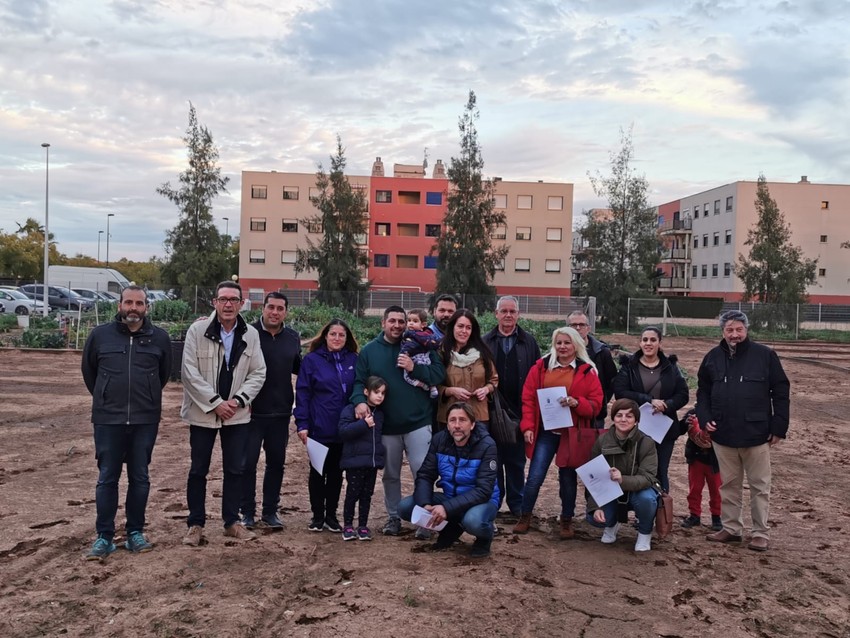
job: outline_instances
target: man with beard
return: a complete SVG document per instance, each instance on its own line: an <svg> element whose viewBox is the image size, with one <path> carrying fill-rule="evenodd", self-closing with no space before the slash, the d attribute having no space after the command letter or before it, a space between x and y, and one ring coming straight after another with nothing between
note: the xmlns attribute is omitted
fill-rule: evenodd
<svg viewBox="0 0 850 638"><path fill-rule="evenodd" d="M445 335L445 331L451 318L457 310L457 301L453 295L449 294L440 294L436 299L435 305L433 313L434 317L434 321L429 327L433 334L442 339Z"/></svg>
<svg viewBox="0 0 850 638"><path fill-rule="evenodd" d="M113 322L94 327L85 343L81 366L84 381L93 398L92 405L95 451L99 473L95 494L97 538L86 558L101 561L114 552L115 517L119 499L118 486L123 466L126 462L128 483L125 506L126 520L126 549L134 553L149 552L153 546L144 536L145 514L150 485L148 470L161 416L162 391L168 380L171 367L171 343L166 331L152 325L146 315L148 307L145 289L132 284L122 290L118 313Z"/></svg>

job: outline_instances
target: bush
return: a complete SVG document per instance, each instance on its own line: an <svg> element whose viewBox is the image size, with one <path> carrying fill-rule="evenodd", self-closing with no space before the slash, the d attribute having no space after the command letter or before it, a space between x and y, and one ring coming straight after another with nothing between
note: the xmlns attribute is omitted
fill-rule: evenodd
<svg viewBox="0 0 850 638"><path fill-rule="evenodd" d="M30 329L23 332L21 339L21 345L24 347L50 349L61 349L67 347L66 336L61 330L36 330Z"/></svg>
<svg viewBox="0 0 850 638"><path fill-rule="evenodd" d="M5 313L0 315L0 332L7 332L12 329L17 327L17 315Z"/></svg>
<svg viewBox="0 0 850 638"><path fill-rule="evenodd" d="M151 305L148 315L153 323L168 322L187 322L193 314L190 306L186 301L180 300L160 300Z"/></svg>

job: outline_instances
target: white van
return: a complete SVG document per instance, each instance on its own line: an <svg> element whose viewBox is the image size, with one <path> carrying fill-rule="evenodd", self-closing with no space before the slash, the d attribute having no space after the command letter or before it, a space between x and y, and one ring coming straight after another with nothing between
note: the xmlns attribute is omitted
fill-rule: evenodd
<svg viewBox="0 0 850 638"><path fill-rule="evenodd" d="M122 289L130 284L129 280L117 270L111 268L50 265L48 269L50 285L63 286L71 289L78 288L86 288L101 292L111 292L120 293Z"/></svg>

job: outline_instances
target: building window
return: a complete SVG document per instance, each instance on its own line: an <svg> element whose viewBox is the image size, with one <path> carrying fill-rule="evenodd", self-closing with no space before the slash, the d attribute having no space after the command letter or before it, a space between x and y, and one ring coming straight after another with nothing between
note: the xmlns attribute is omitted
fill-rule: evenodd
<svg viewBox="0 0 850 638"><path fill-rule="evenodd" d="M439 192L426 192L426 205L442 205L442 199L443 193Z"/></svg>
<svg viewBox="0 0 850 638"><path fill-rule="evenodd" d="M506 225L496 225L491 233L491 239L495 239L504 240L506 239L506 235L507 229Z"/></svg>
<svg viewBox="0 0 850 638"><path fill-rule="evenodd" d="M726 212L730 212L732 211L733 203L733 196L728 196L726 199L726 209L725 207Z"/></svg>
<svg viewBox="0 0 850 638"><path fill-rule="evenodd" d="M496 194L494 197L494 208L499 209L507 209L507 194Z"/></svg>
<svg viewBox="0 0 850 638"><path fill-rule="evenodd" d="M702 245L703 247L707 247L708 245L708 235L706 234L704 234L702 240Z"/></svg>
<svg viewBox="0 0 850 638"><path fill-rule="evenodd" d="M516 234L516 240L531 240L531 227L517 227Z"/></svg>
<svg viewBox="0 0 850 638"><path fill-rule="evenodd" d="M282 222L282 232L289 233L298 233L298 220L292 219L283 219Z"/></svg>
<svg viewBox="0 0 850 638"><path fill-rule="evenodd" d="M720 205L721 201L719 200L715 200L714 203L714 214L719 216L720 212Z"/></svg>
<svg viewBox="0 0 850 638"><path fill-rule="evenodd" d="M291 187L283 186L283 200L299 200L299 187Z"/></svg>
<svg viewBox="0 0 850 638"><path fill-rule="evenodd" d="M531 263L530 259L524 258L516 258L515 261L515 272L529 272L530 270Z"/></svg>
<svg viewBox="0 0 850 638"><path fill-rule="evenodd" d="M695 206L694 209L694 219L700 218L699 217L699 206Z"/></svg>
<svg viewBox="0 0 850 638"><path fill-rule="evenodd" d="M367 243L367 237L366 233L358 233L353 235L353 239L356 245L361 246L365 246Z"/></svg>
<svg viewBox="0 0 850 638"><path fill-rule="evenodd" d="M253 264L265 264L265 250L251 249L249 252L249 262Z"/></svg>
<svg viewBox="0 0 850 638"><path fill-rule="evenodd" d="M699 238L695 236L693 242L693 248L696 249L699 247Z"/></svg>
<svg viewBox="0 0 850 638"><path fill-rule="evenodd" d="M389 267L389 254L375 254L373 262L375 267L385 268Z"/></svg>
<svg viewBox="0 0 850 638"><path fill-rule="evenodd" d="M822 200L821 203L821 209L824 210L828 210L829 208L829 202L826 200Z"/></svg>
<svg viewBox="0 0 850 638"><path fill-rule="evenodd" d="M375 223L375 235L378 236L384 236L382 237L390 236L391 232L390 227L391 229L391 223Z"/></svg>
<svg viewBox="0 0 850 638"><path fill-rule="evenodd" d="M725 244L729 245L732 241L732 230L728 228L725 232Z"/></svg>
<svg viewBox="0 0 850 638"><path fill-rule="evenodd" d="M714 264L712 264L712 277L717 277L718 275L718 264L716 263Z"/></svg>
<svg viewBox="0 0 850 638"><path fill-rule="evenodd" d="M386 190L376 190L376 202L381 203L392 203L392 191Z"/></svg>
<svg viewBox="0 0 850 638"><path fill-rule="evenodd" d="M296 260L297 251L293 250L281 250L281 264L295 264Z"/></svg>
<svg viewBox="0 0 850 638"><path fill-rule="evenodd" d="M438 256L424 256L424 269L436 269L438 264Z"/></svg>
<svg viewBox="0 0 850 638"><path fill-rule="evenodd" d="M707 276L707 265L705 264L704 263L701 267L701 276L702 278L706 278Z"/></svg>
<svg viewBox="0 0 850 638"><path fill-rule="evenodd" d="M311 200L319 197L320 196L321 190L315 187L309 187L308 194L308 196Z"/></svg>
<svg viewBox="0 0 850 638"><path fill-rule="evenodd" d="M563 196L548 196L548 210L563 210Z"/></svg>
<svg viewBox="0 0 850 638"><path fill-rule="evenodd" d="M719 231L713 233L713 246L719 246Z"/></svg>
<svg viewBox="0 0 850 638"><path fill-rule="evenodd" d="M409 269L414 269L418 268L418 256L414 255L396 255L396 267L402 269L400 268Z"/></svg>
<svg viewBox="0 0 850 638"><path fill-rule="evenodd" d="M532 209L533 203L533 196L529 195L517 195L517 208L521 210L528 210Z"/></svg>
<svg viewBox="0 0 850 638"><path fill-rule="evenodd" d="M820 268L818 271L818 276L821 277L825 277L826 275L826 269L824 268Z"/></svg>
<svg viewBox="0 0 850 638"><path fill-rule="evenodd" d="M562 228L546 228L546 241L562 241Z"/></svg>
<svg viewBox="0 0 850 638"><path fill-rule="evenodd" d="M319 234L323 233L323 222L319 221L306 221L307 233Z"/></svg>
<svg viewBox="0 0 850 638"><path fill-rule="evenodd" d="M406 237L419 237L419 225L410 223L399 223L397 225L398 235Z"/></svg>
<svg viewBox="0 0 850 638"><path fill-rule="evenodd" d="M559 273L561 270L561 260L557 259L546 259L545 262L545 272L550 272Z"/></svg>
<svg viewBox="0 0 850 638"><path fill-rule="evenodd" d="M820 238L820 243L827 243L828 237L827 235L821 235Z"/></svg>
<svg viewBox="0 0 850 638"><path fill-rule="evenodd" d="M731 274L731 263L725 261L724 266L724 277L729 277Z"/></svg>
<svg viewBox="0 0 850 638"><path fill-rule="evenodd" d="M698 266L694 265L692 267L692 278L697 278L698 274Z"/></svg>
<svg viewBox="0 0 850 638"><path fill-rule="evenodd" d="M265 232L266 228L266 218L250 218L250 230L252 231Z"/></svg>
<svg viewBox="0 0 850 638"><path fill-rule="evenodd" d="M709 212L709 203L705 203L703 207L703 215L704 217L708 216Z"/></svg>
<svg viewBox="0 0 850 638"><path fill-rule="evenodd" d="M440 237L441 233L441 224L425 224L425 236L430 237Z"/></svg>
<svg viewBox="0 0 850 638"><path fill-rule="evenodd" d="M421 193L417 191L398 191L398 204L406 204L419 205L421 202Z"/></svg>
<svg viewBox="0 0 850 638"><path fill-rule="evenodd" d="M267 199L267 186L252 185L251 190L251 195L252 199Z"/></svg>

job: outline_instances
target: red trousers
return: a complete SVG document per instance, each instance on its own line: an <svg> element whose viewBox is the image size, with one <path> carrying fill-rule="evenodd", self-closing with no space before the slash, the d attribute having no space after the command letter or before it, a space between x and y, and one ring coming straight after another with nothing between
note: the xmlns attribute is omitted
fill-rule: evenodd
<svg viewBox="0 0 850 638"><path fill-rule="evenodd" d="M712 516L721 516L721 498L720 493L721 477L719 472L714 472L712 466L695 460L688 467L689 491L687 499L690 513L699 517L701 513L702 495L704 485L708 483L709 497L709 508Z"/></svg>

